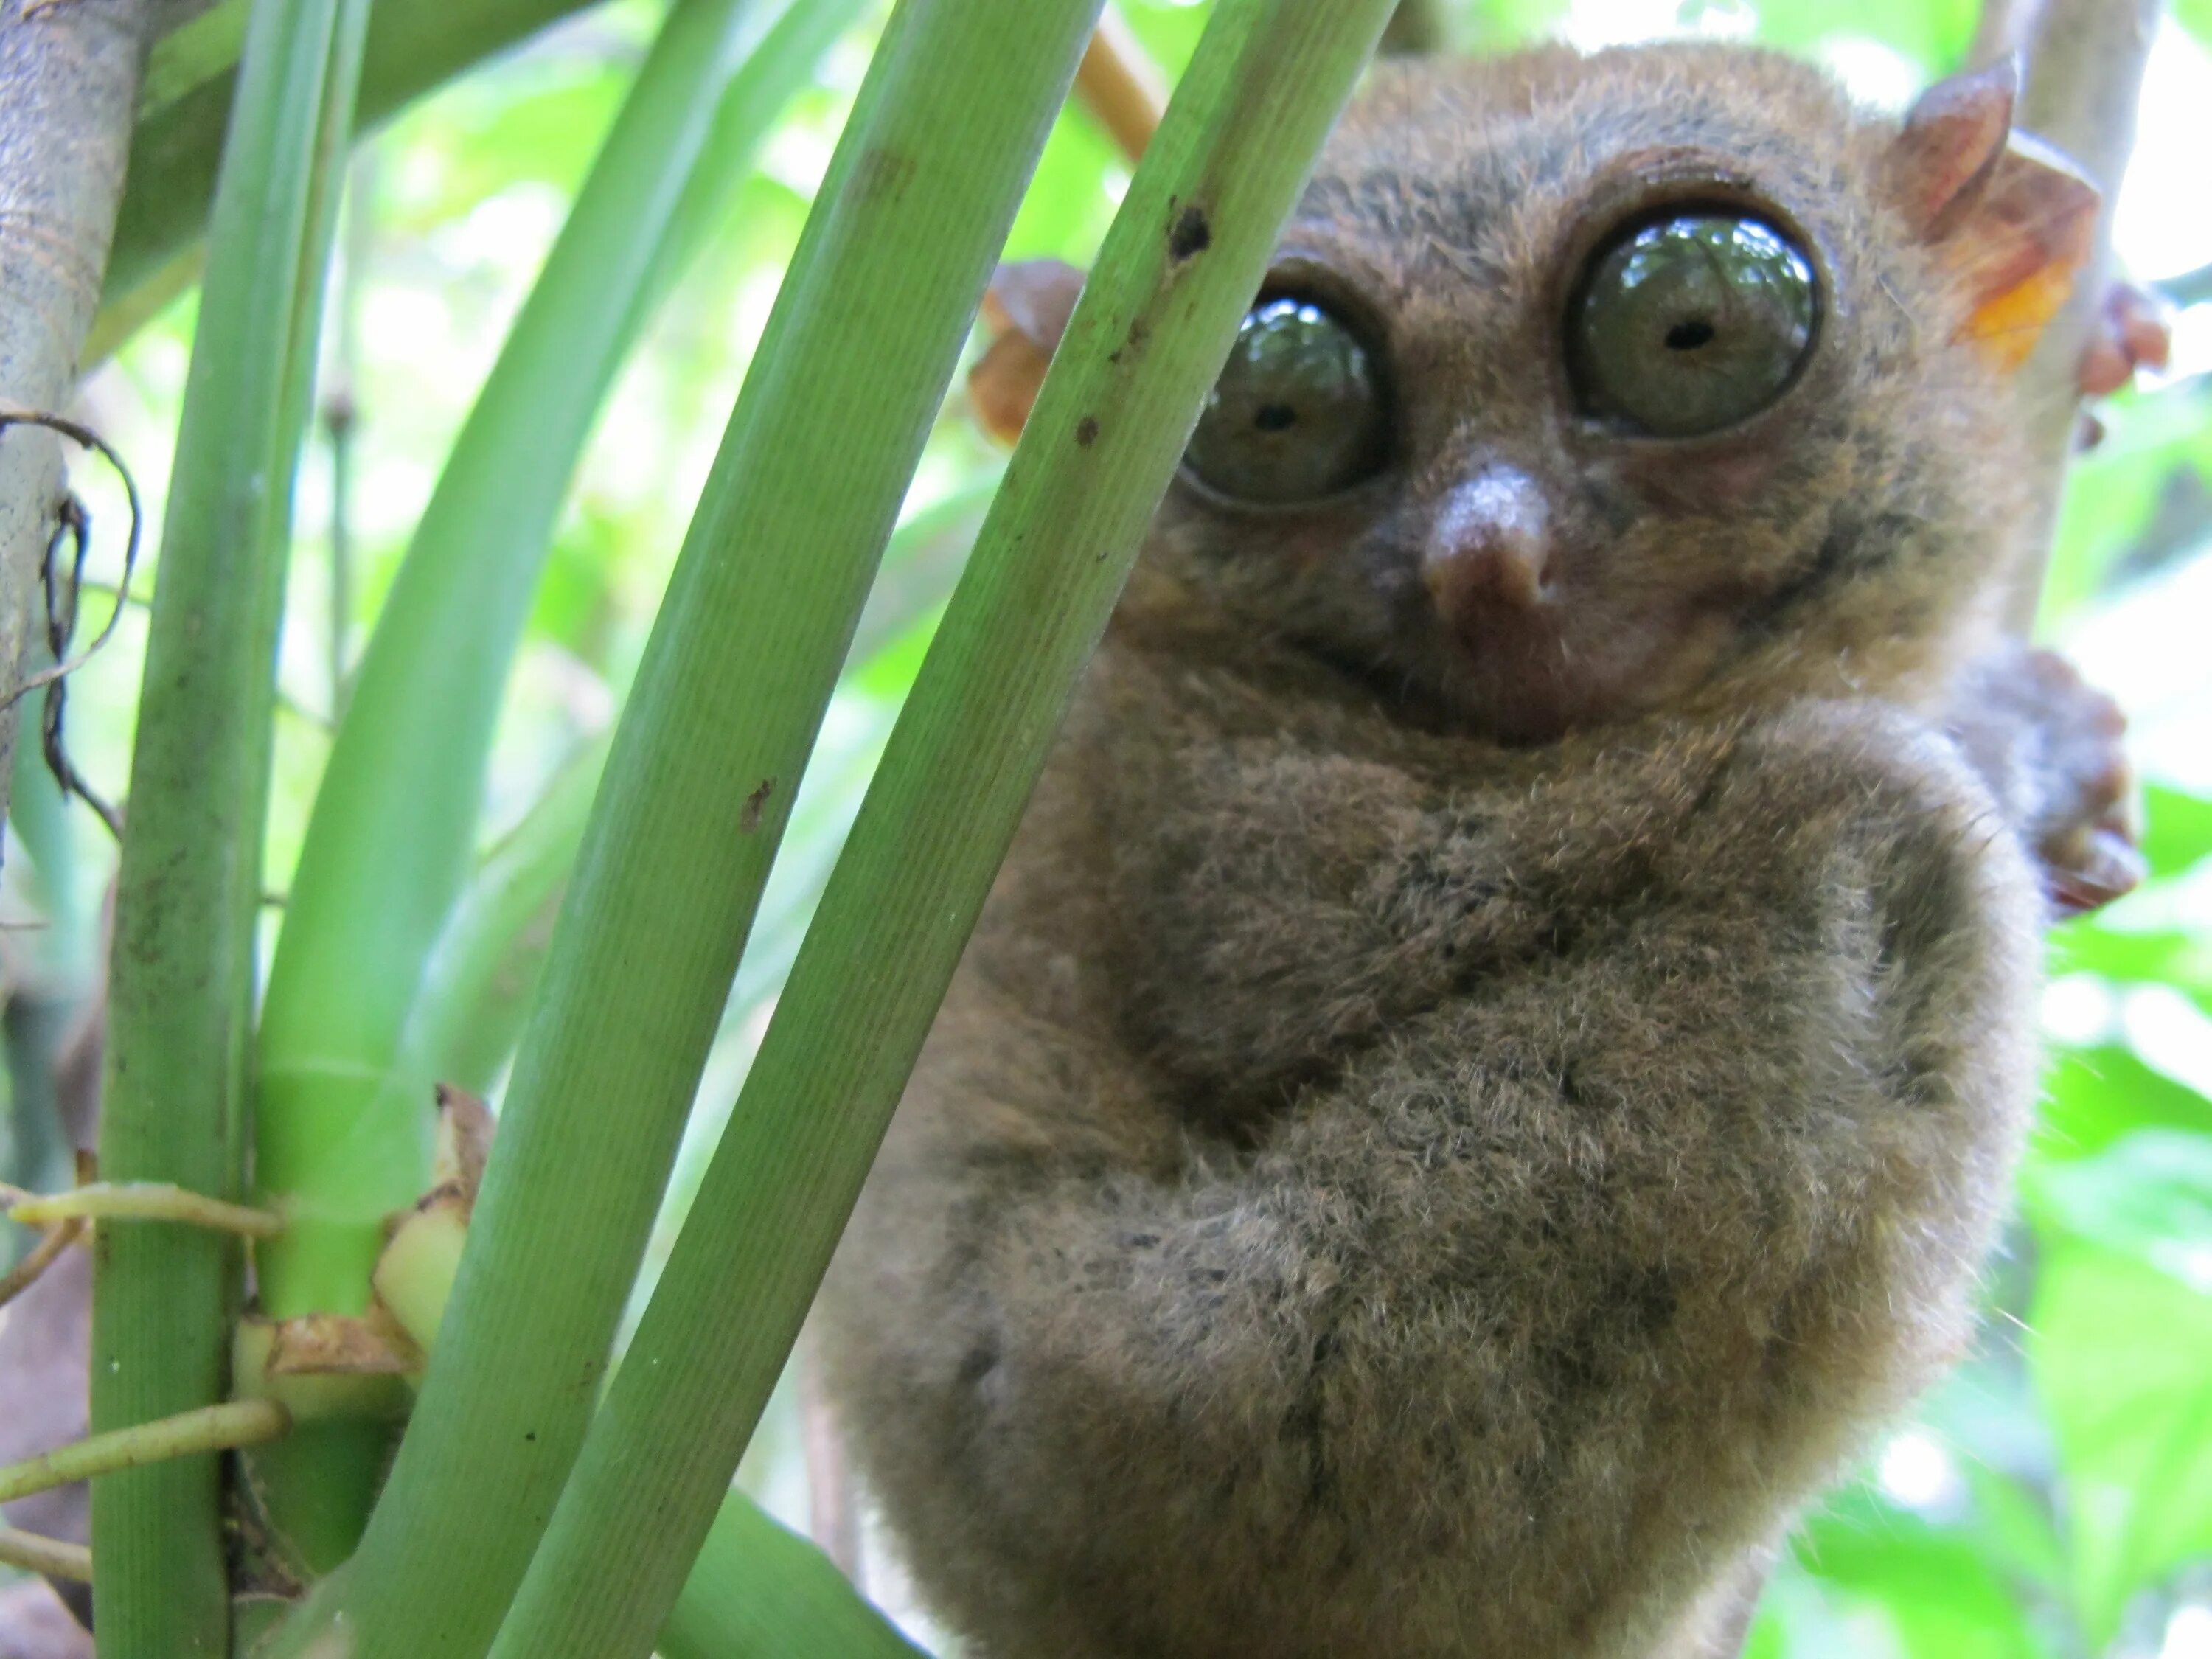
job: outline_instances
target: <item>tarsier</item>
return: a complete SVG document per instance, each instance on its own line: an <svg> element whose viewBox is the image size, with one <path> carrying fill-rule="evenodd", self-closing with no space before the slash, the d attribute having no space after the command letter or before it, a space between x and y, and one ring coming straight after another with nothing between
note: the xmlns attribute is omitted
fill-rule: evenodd
<svg viewBox="0 0 2212 1659"><path fill-rule="evenodd" d="M834 1269L824 1308L840 1413L927 1597L991 1659L1643 1659L1733 1655L1770 1557L1799 1507L1961 1352L2032 1096L2033 985L2051 903L2093 904L2132 881L2116 712L2053 659L2001 645L1994 621L2027 488L2002 362L2008 330L2033 337L2094 211L2094 192L2010 131L2008 70L1940 84L1902 120L1860 115L1819 71L1751 49L1697 45L1379 70L1339 127L1209 404L1024 823Z"/></svg>

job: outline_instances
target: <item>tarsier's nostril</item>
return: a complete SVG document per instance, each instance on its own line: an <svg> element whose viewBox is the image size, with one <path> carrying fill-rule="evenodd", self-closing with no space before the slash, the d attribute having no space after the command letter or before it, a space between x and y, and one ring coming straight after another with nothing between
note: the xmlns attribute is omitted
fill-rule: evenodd
<svg viewBox="0 0 2212 1659"><path fill-rule="evenodd" d="M1425 578L1446 621L1457 627L1498 607L1524 610L1543 604L1552 596L1553 560L1549 518L1540 486L1527 473L1509 465L1493 465L1452 489L1437 505L1425 552Z"/></svg>

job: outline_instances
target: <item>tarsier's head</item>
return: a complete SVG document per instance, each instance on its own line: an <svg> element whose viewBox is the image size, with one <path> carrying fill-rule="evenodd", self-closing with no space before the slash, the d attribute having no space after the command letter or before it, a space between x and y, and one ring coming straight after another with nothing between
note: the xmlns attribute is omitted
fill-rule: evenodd
<svg viewBox="0 0 2212 1659"><path fill-rule="evenodd" d="M1993 356L2040 325L2094 219L2095 194L2063 166L2008 141L2010 68L1938 86L1905 121L1861 118L1820 72L1770 52L1687 45L1583 56L1559 49L1486 63L1382 69L1340 125L1199 422L1130 601L1209 608L1239 629L1310 652L1449 720L1516 743L1753 682L1916 694L1976 611L2010 544L2009 398Z"/></svg>

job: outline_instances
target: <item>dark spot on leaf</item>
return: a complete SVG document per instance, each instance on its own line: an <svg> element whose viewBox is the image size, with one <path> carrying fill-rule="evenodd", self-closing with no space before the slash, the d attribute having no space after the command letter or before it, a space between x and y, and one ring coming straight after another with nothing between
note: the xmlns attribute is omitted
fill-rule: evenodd
<svg viewBox="0 0 2212 1659"><path fill-rule="evenodd" d="M1176 262L1185 261L1211 246L1211 229L1205 212L1196 205L1183 209L1174 222L1169 236L1169 252Z"/></svg>
<svg viewBox="0 0 2212 1659"><path fill-rule="evenodd" d="M1087 447L1096 441L1099 431L1099 424L1096 418L1085 416L1079 422L1076 430L1078 445Z"/></svg>
<svg viewBox="0 0 2212 1659"><path fill-rule="evenodd" d="M745 799L741 811L738 826L741 833L750 835L757 830L764 810L773 793L776 781L773 776L763 781Z"/></svg>
<svg viewBox="0 0 2212 1659"><path fill-rule="evenodd" d="M536 1431L526 1431L525 1439L527 1443L535 1443L538 1438Z"/></svg>
<svg viewBox="0 0 2212 1659"><path fill-rule="evenodd" d="M864 150L856 165L851 187L857 199L864 200L895 198L901 194L918 168L915 158L872 145Z"/></svg>

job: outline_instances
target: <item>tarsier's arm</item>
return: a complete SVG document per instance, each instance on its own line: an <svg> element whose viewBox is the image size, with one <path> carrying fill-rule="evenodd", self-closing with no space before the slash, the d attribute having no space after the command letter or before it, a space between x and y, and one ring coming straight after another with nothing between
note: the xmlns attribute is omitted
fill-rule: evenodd
<svg viewBox="0 0 2212 1659"><path fill-rule="evenodd" d="M2137 841L2133 779L2124 744L2126 720L2113 700L2086 684L2066 660L2050 652L2007 643L1968 665L1952 688L1944 720L1950 734L1996 797L2001 811L2040 866L2046 892L2061 915L2094 909L2131 890L2145 873Z"/></svg>
<svg viewBox="0 0 2212 1659"><path fill-rule="evenodd" d="M1152 754L1152 774L1102 806L1117 853L1111 906L1127 944L1119 978L1133 1003L1126 1028L1141 1052L1186 1085L1199 1109L1227 1121L1272 1109L1321 1072L1486 971L1542 957L1592 916L1642 902L1654 859L1690 830L1681 821L1705 737L1647 738L1649 788L1619 795L1618 763L1585 776L1576 757L1493 754L1482 789L1426 787L1387 764L1314 750L1304 738L1276 732L1198 738ZM2013 842L2037 867L2055 917L2094 908L2130 890L2141 875L2120 712L2051 653L2006 644L1971 665L1954 686L1942 736L1901 711L1871 711L1875 727L1922 746L1950 744L1990 793L1990 837Z"/></svg>
<svg viewBox="0 0 2212 1659"><path fill-rule="evenodd" d="M973 983L921 1075L861 1226L895 1229L846 1320L855 1420L901 1425L870 1449L878 1479L904 1495L917 1563L978 1632L1021 1654L1425 1652L1425 1632L1456 1632L1455 1653L1699 1654L1685 1609L1765 1543L1864 1424L1921 1386L1964 1340L1970 1267L1987 1241L2023 1087L2035 908L2025 869L1948 744L1904 717L1821 705L1756 729L1632 749L1557 785L1380 799L1395 842L1373 869L1391 893L1350 935L1354 954L1394 940L1370 974L1389 1022L1346 1036L1273 1116L1233 1139L1200 1134L1172 1173L1110 1172L1059 1152L1058 1124L1138 1109L1158 1079L1115 1042L1022 1018L1017 989ZM1273 781L1285 828L1344 811L1343 779L1284 766ZM1233 1024L1249 989L1200 968L1185 988ZM1150 1096L1154 1113L1206 1115L1202 1078ZM1184 895L1221 918L1247 896L1218 888ZM993 1574L933 1569L964 1553L994 1559ZM1271 902L1296 904L1293 872L1276 866ZM971 1049L958 1034L973 1019L1000 1039Z"/></svg>

